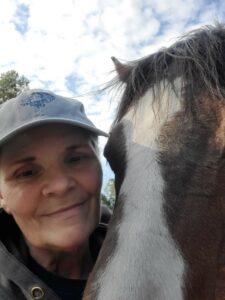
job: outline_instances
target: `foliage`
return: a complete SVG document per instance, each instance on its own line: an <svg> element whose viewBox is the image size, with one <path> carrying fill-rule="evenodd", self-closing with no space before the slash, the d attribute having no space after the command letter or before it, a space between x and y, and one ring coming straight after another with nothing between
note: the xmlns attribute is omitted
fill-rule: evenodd
<svg viewBox="0 0 225 300"><path fill-rule="evenodd" d="M106 185L104 189L104 193L101 194L101 200L103 204L104 204L111 209L113 209L115 204L115 192L114 179L109 179L109 180Z"/></svg>
<svg viewBox="0 0 225 300"><path fill-rule="evenodd" d="M101 200L102 204L106 205L107 207L111 209L111 205L110 202L105 194L101 193Z"/></svg>
<svg viewBox="0 0 225 300"><path fill-rule="evenodd" d="M14 70L10 70L10 71L3 73L0 76L0 102L4 102L7 100L15 97L25 89L29 88L29 81L26 77L22 76L21 76Z"/></svg>

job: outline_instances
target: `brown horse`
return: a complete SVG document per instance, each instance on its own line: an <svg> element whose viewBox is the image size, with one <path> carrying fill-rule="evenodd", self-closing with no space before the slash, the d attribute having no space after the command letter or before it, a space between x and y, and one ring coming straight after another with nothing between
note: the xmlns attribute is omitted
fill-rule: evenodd
<svg viewBox="0 0 225 300"><path fill-rule="evenodd" d="M119 81L124 83L124 91L105 151L105 155L115 173L117 199L107 236L94 269L87 284L84 299L113 300L200 300L225 299L225 248L224 244L225 222L225 28L221 23L214 26L207 26L191 32L183 37L170 47L127 65L122 64L113 58L119 77Z"/></svg>

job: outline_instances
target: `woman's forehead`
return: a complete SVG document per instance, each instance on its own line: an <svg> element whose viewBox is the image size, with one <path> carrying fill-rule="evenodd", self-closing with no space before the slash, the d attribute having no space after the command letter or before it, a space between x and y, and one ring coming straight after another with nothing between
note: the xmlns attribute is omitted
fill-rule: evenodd
<svg viewBox="0 0 225 300"><path fill-rule="evenodd" d="M22 151L26 151L30 149L41 147L44 143L50 147L51 144L54 143L59 147L63 143L67 144L72 143L75 145L90 145L90 136L87 131L77 127L71 125L57 124L49 124L47 125L43 125L28 129L20 133L13 137L4 145L3 145L1 150L2 156L5 152L9 155L10 153L14 154L18 154L18 152Z"/></svg>

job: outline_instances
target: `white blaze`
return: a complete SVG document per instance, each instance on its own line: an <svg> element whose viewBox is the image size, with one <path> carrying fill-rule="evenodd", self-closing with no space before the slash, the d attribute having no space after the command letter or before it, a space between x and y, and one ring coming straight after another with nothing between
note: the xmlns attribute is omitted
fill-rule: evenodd
<svg viewBox="0 0 225 300"><path fill-rule="evenodd" d="M152 108L152 93L150 89L140 100L136 110L132 109L126 114L122 121L125 129L127 158L127 168L124 181L120 190L120 195L125 195L124 202L124 214L118 229L119 233L118 246L114 255L109 261L105 271L99 279L102 287L98 299L99 300L183 300L182 290L184 271L184 263L175 242L172 238L168 229L163 211L163 180L157 160L158 149L157 140L161 128L165 121L171 119L176 112L180 110L179 101L173 91L166 90L162 95L160 107L159 116L155 118L155 113L157 114L157 109L154 114ZM168 98L171 100L168 105Z"/></svg>

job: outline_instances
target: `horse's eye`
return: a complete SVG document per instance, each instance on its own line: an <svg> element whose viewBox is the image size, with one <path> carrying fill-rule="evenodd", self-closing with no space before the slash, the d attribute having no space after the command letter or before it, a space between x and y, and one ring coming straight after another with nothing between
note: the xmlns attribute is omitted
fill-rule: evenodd
<svg viewBox="0 0 225 300"><path fill-rule="evenodd" d="M116 162L116 158L114 158L113 147L111 147L109 141L108 141L105 147L104 151L104 155L107 160L108 161L111 168L114 173L116 172L115 168Z"/></svg>

